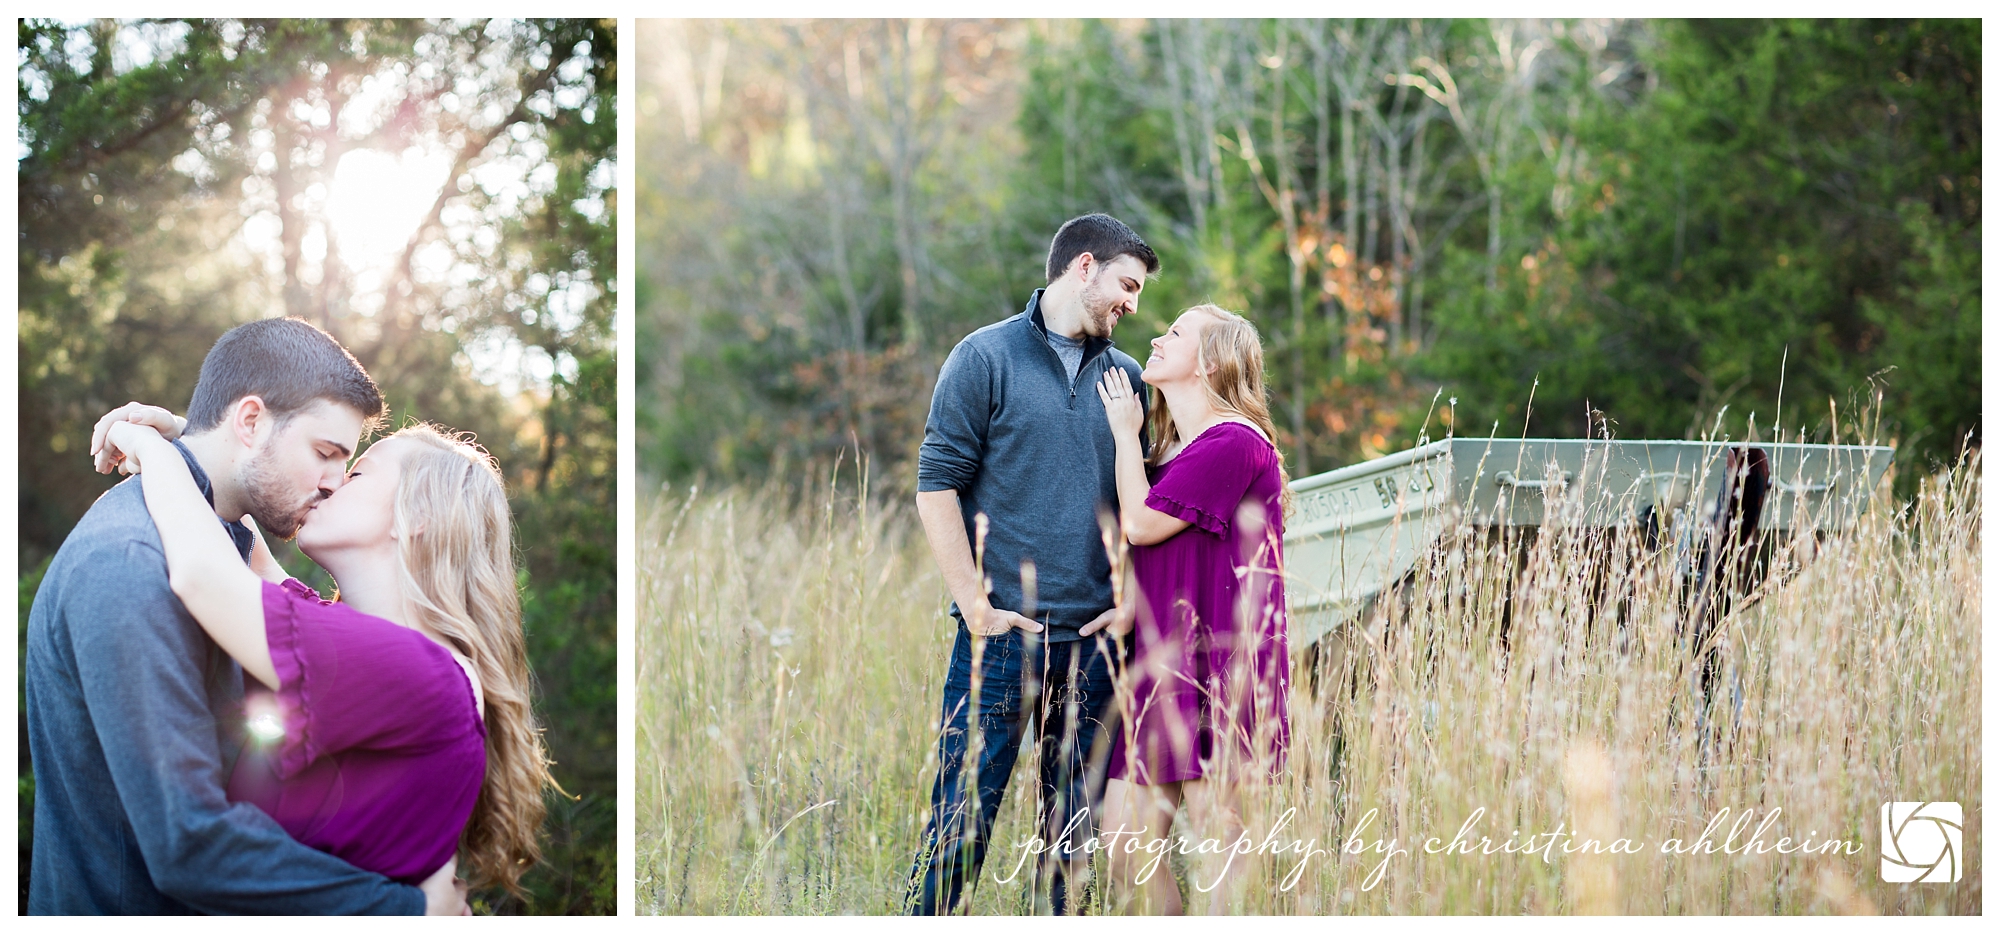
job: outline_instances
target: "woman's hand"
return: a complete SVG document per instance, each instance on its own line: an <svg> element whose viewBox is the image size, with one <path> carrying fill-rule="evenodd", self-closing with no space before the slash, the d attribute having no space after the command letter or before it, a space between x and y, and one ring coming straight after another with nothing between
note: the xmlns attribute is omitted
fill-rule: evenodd
<svg viewBox="0 0 2000 934"><path fill-rule="evenodd" d="M118 421L104 427L104 436L96 453L101 472L110 472L109 467L128 475L140 474L144 468L142 462L154 449L154 443L165 443L163 436L149 423Z"/></svg>
<svg viewBox="0 0 2000 934"><path fill-rule="evenodd" d="M1122 367L1112 366L1104 376L1096 388L1103 402L1108 423L1114 436L1120 440L1138 438L1144 420L1145 412L1143 403L1131 384L1128 376Z"/></svg>
<svg viewBox="0 0 2000 934"><path fill-rule="evenodd" d="M1151 509L1146 503L1152 487L1146 473L1139 437L1144 417L1144 407L1122 367L1113 367L1097 386L1115 442L1114 473L1118 495L1120 524L1127 542L1137 545L1156 544L1188 524ZM1180 524L1154 538L1152 525L1159 519ZM1105 628L1115 624L1106 618L1098 628Z"/></svg>
<svg viewBox="0 0 2000 934"><path fill-rule="evenodd" d="M185 421L164 408L131 402L104 415L94 426L89 452L97 472L108 474L119 468L120 452L107 443L112 425L128 423L150 426L161 437L168 440L178 438L185 426ZM123 471L130 474L137 471Z"/></svg>

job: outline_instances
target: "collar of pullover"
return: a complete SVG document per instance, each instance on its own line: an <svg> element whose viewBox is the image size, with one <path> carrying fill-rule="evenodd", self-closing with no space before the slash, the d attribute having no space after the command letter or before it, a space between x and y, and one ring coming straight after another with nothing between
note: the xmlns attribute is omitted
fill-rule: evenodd
<svg viewBox="0 0 2000 934"><path fill-rule="evenodd" d="M1041 308L1041 302L1045 289L1036 289L1031 297L1027 307L1027 322L1043 343L1047 344L1049 332ZM1086 366L1095 356L1112 346L1111 340L1086 333L1082 336L1083 344L1083 362Z"/></svg>

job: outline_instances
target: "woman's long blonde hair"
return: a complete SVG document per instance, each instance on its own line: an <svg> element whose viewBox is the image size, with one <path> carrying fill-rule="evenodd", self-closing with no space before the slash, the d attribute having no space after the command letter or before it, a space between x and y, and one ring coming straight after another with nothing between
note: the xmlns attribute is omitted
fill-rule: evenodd
<svg viewBox="0 0 2000 934"><path fill-rule="evenodd" d="M403 428L390 437L404 441L393 523L399 542L401 588L416 618L452 643L477 672L484 703L487 765L481 792L461 838L460 853L474 888L499 884L521 897L520 876L540 858L539 835L545 814L544 789L555 785L533 709L511 535L511 517L501 472L489 454L467 436L447 434L426 423Z"/></svg>
<svg viewBox="0 0 2000 934"><path fill-rule="evenodd" d="M1212 304L1199 304L1185 311L1204 313L1211 319L1202 330L1197 352L1197 369L1214 366L1206 381L1208 400L1218 411L1243 418L1255 425L1272 445L1280 473L1282 508L1289 514L1292 498L1282 452L1277 446L1274 422L1271 417L1264 384L1264 355L1259 332L1247 318ZM1152 444L1146 462L1155 466L1181 441L1178 429L1165 402L1156 402L1147 419Z"/></svg>

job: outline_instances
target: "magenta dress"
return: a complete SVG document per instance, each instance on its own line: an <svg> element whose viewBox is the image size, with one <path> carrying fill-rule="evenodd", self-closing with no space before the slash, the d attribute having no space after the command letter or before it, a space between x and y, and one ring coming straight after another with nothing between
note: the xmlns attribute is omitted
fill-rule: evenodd
<svg viewBox="0 0 2000 934"><path fill-rule="evenodd" d="M1274 777L1283 770L1289 742L1287 620L1282 572L1283 480L1275 450L1253 428L1226 421L1204 431L1167 463L1148 470L1152 488L1145 505L1192 524L1162 543L1131 548L1139 599L1124 690L1124 716L1112 749L1108 777L1151 785L1222 775L1253 779Z"/></svg>
<svg viewBox="0 0 2000 934"><path fill-rule="evenodd" d="M252 735L227 785L230 800L251 802L272 816L296 840L394 880L415 885L443 866L453 856L482 786L485 769L485 733L469 678L448 651L416 630L327 601L295 579L279 585L264 583L265 626L274 666L282 687L274 693L253 681L246 685L245 702Z"/></svg>

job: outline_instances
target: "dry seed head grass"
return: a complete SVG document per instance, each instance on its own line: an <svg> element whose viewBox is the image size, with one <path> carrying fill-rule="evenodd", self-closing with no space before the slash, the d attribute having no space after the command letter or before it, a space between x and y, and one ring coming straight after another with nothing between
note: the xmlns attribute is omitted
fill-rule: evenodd
<svg viewBox="0 0 2000 934"><path fill-rule="evenodd" d="M1381 601L1294 674L1292 766L1279 784L1244 788L1241 811L1255 840L1290 810L1285 839L1315 838L1322 855L1250 858L1226 905L1238 913L1973 913L1981 908L1979 469L1977 456L1926 482L1914 501L1891 502L1887 480L1851 531L1784 541L1773 555L1775 584L1720 629L1713 703L1705 705L1678 628L1682 609L1671 555L1654 554L1633 533L1558 527L1517 541L1470 528L1450 533L1394 600ZM638 892L640 911L663 913L890 913L899 909L933 781L940 686L953 632L944 592L910 505L857 490L849 470L845 487L822 475L799 496L778 487L666 491L643 506L640 542ZM1964 880L1943 886L1882 884L1873 822L1882 801L1959 800L1967 818ZM973 913L1019 913L1029 904L1023 883L1001 884L1031 828L1032 754L1019 759L983 876L964 906ZM1695 840L1723 807L1779 816L1762 840L1846 840L1856 855L1661 854L1663 839ZM1447 843L1477 808L1486 809L1474 833L1502 842L1557 830L1633 838L1636 855L1425 855L1424 839ZM1204 862L1171 858L1187 894L1213 876ZM1086 907L1105 908L1098 886L1086 886ZM1351 834L1365 852L1338 852ZM1387 839L1406 852L1383 859Z"/></svg>

